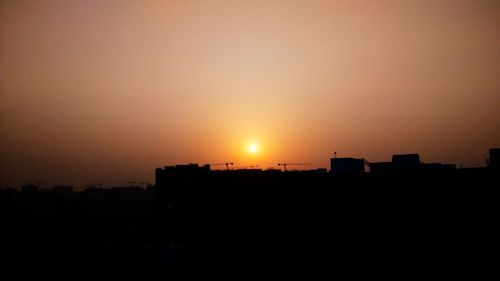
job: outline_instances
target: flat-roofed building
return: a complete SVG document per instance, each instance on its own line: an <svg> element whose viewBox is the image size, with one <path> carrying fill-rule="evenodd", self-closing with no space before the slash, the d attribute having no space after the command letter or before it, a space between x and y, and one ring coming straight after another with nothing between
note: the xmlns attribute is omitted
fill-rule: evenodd
<svg viewBox="0 0 500 281"><path fill-rule="evenodd" d="M419 154L414 153L416 154L397 154L392 156L392 160L393 168L397 170L414 170L419 168L420 166L420 159Z"/></svg>
<svg viewBox="0 0 500 281"><path fill-rule="evenodd" d="M348 158L332 158L331 161L331 172L334 174L357 174L365 172L365 163L364 159Z"/></svg>

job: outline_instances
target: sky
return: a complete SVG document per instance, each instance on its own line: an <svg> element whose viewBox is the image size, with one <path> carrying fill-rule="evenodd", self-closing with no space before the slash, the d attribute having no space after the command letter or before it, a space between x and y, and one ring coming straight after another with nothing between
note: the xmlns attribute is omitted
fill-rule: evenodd
<svg viewBox="0 0 500 281"><path fill-rule="evenodd" d="M130 181L154 182L154 169L161 166L189 163L215 163L234 162L233 168L257 165L262 168L277 167L278 162L312 164L293 168L329 168L329 160L336 150L338 157L363 157L372 162L390 161L392 154L418 152L423 162L453 163L467 167L484 166L489 148L500 147L500 7L499 1L402 1L272 1L150 1L96 0L76 1L26 0L6 1L0 2L0 186L7 187L39 182L43 185L66 184L81 186L89 184L122 185Z"/></svg>

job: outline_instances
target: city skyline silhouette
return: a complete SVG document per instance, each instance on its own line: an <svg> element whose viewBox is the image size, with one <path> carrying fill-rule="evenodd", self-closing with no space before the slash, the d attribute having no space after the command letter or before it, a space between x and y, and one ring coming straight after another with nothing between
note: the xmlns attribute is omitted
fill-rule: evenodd
<svg viewBox="0 0 500 281"><path fill-rule="evenodd" d="M317 280L328 279L349 274L362 277L373 276L373 270L387 276L442 274L454 276L456 266L464 266L459 275L476 276L488 274L488 258L480 253L492 241L491 222L495 217L494 187L500 182L500 148L491 149L487 168L458 168L453 165L421 162L418 154L394 154L391 162L374 162L348 157L331 159L331 170L288 170L248 168L212 170L210 165L187 164L156 168L155 183L143 188L132 182L126 187L107 188L100 186L89 186L83 190L76 190L70 186L56 186L48 190L36 185L25 185L20 190L0 188L0 217L4 231L0 235L7 244L0 255L7 265L2 274L19 278L49 277L61 280L73 276L79 280L156 280L163 278L174 280L214 277L225 280L252 280L266 276L277 278ZM370 166L370 172L365 171L365 164ZM487 268L479 273L476 269Z"/></svg>
<svg viewBox="0 0 500 281"><path fill-rule="evenodd" d="M491 148L485 161L485 165L480 167L466 167L458 166L453 163L431 162L422 161L418 153L406 154L392 154L392 161L384 162L371 162L365 158L341 157L335 152L333 157L330 159L330 167L310 168L313 163L300 163L282 162L270 167L264 167L257 165L246 165L248 166L237 165L233 168L234 162L214 163L199 164L195 162L185 163L179 163L172 165L165 165L163 167L155 167L156 171L152 178L155 180L143 180L131 179L113 184L108 184L98 183L90 179L86 185L75 186L69 183L60 183L51 185L42 181L34 182L27 182L21 185L12 187L17 189L29 186L38 188L46 188L71 187L72 189L81 191L90 188L101 188L140 187L145 188L153 186L158 183L158 173L164 170L174 169L177 167L194 167L211 171L251 171L310 172L320 172L334 174L347 174L378 173L382 172L397 173L401 171L401 167L405 170L405 166L417 171L426 171L461 170L482 169L499 166L499 154L500 148ZM5 185L3 188L12 188ZM294 167L291 169L286 167Z"/></svg>

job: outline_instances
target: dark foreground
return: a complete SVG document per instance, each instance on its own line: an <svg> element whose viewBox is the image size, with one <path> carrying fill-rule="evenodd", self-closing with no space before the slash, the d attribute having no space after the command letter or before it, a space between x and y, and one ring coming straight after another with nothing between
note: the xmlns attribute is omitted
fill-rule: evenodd
<svg viewBox="0 0 500 281"><path fill-rule="evenodd" d="M491 241L497 240L494 230L498 224L496 191L500 182L499 172L488 169L430 172L407 172L392 174L333 175L316 172L261 172L255 171L217 172L201 175L183 175L146 190L138 188L94 189L78 192L62 188L51 190L0 190L1 248L1 272L2 280L23 280L27 278L79 280L186 280L199 279L257 280L267 278L283 280L329 280L342 277L403 278L418 276L428 278L486 274L495 262L489 256L496 253Z"/></svg>

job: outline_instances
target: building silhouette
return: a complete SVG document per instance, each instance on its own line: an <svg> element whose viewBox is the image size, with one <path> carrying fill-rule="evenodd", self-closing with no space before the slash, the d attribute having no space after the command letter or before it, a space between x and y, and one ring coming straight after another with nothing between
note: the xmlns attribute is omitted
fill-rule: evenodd
<svg viewBox="0 0 500 281"><path fill-rule="evenodd" d="M331 173L336 174L359 174L365 172L365 163L364 159L359 159L347 157L348 158L331 158Z"/></svg>
<svg viewBox="0 0 500 281"><path fill-rule="evenodd" d="M263 276L289 280L321 280L334 279L342 273L352 274L353 270L393 272L396 267L408 272L422 272L428 276L443 267L443 261L466 267L483 256L480 250L490 247L496 238L493 231L497 205L495 188L500 182L498 166L498 149L491 149L489 167L457 170L454 164L423 163L418 154L395 154L390 162L369 163L363 158L332 158L330 174L324 169L293 171L251 169L211 170L209 165L188 164L162 167L155 170L155 184L147 189L130 186L109 189L92 187L79 192L66 185L45 190L29 184L20 190L0 189L0 218L5 244L0 253L2 260L7 261L1 273L12 271L18 279L60 276L64 281L69 277L79 280L190 280L211 277L230 280L255 280ZM438 265L439 269L422 266L422 257L430 264ZM21 267L13 271L11 264ZM451 270L443 268L446 275Z"/></svg>
<svg viewBox="0 0 500 281"><path fill-rule="evenodd" d="M420 155L415 153L413 154L396 154L392 156L392 162L370 162L370 173L389 173L408 172L441 171L449 171L456 170L456 164L430 163L423 163L420 159Z"/></svg>
<svg viewBox="0 0 500 281"><path fill-rule="evenodd" d="M397 154L392 156L392 160L393 168L397 170L415 170L419 168L421 163L419 154L413 153L415 154Z"/></svg>
<svg viewBox="0 0 500 281"><path fill-rule="evenodd" d="M188 164L186 165L165 166L164 168L157 168L155 171L155 179L156 185L160 186L164 186L169 182L179 182L191 180L196 179L201 179L207 175L210 171L210 165L199 166L198 164Z"/></svg>
<svg viewBox="0 0 500 281"><path fill-rule="evenodd" d="M500 148L491 148L489 151L489 156L490 154L489 161L489 166L493 168L500 168Z"/></svg>
<svg viewBox="0 0 500 281"><path fill-rule="evenodd" d="M394 171L392 162L371 162L370 165L370 173L389 173Z"/></svg>

